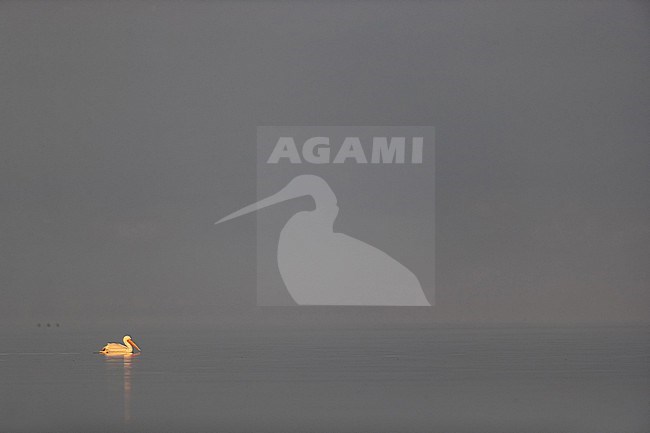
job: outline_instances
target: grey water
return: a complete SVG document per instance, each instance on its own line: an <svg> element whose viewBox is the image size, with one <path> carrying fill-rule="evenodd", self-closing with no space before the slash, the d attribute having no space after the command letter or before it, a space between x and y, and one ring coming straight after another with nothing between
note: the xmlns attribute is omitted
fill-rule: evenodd
<svg viewBox="0 0 650 433"><path fill-rule="evenodd" d="M426 329L246 330L152 330L131 335L143 352L131 357L107 357L93 353L106 342L105 333L58 328L0 333L0 432L353 432L627 432L650 432L650 331L649 327L537 328L442 328ZM111 341L120 341L123 335L114 335Z"/></svg>

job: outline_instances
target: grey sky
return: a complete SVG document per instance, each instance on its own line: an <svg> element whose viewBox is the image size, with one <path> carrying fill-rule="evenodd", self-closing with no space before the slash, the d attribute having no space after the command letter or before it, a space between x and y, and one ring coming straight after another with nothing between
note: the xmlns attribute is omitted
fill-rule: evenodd
<svg viewBox="0 0 650 433"><path fill-rule="evenodd" d="M164 321L189 323L278 324L485 322L549 322L646 321L650 305L649 255L650 17L647 2L270 2L0 2L0 147L0 321L29 325L43 320L82 323L92 320ZM237 219L225 230L216 230L213 221L255 200L256 130L257 125L432 125L436 127L436 306L430 309L255 308L255 217Z"/></svg>

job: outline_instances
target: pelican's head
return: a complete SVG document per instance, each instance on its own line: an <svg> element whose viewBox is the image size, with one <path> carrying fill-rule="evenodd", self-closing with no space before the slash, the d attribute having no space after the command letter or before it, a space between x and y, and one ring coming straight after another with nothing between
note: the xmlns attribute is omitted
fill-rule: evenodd
<svg viewBox="0 0 650 433"><path fill-rule="evenodd" d="M124 344L128 347L129 345L135 348L140 351L142 350L138 347L138 346L132 339L129 335L125 335L123 339Z"/></svg>
<svg viewBox="0 0 650 433"><path fill-rule="evenodd" d="M312 196L316 206L316 211L330 218L332 222L336 217L338 213L337 198L325 180L318 176L312 175L299 175L294 178L283 188L278 192L253 204L247 206L219 220L215 224L227 221L274 204L289 200L295 198L305 196Z"/></svg>

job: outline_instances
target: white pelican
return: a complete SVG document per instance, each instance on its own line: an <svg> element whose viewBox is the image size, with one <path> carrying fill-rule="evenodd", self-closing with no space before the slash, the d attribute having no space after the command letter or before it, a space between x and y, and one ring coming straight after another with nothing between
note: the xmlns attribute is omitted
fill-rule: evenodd
<svg viewBox="0 0 650 433"><path fill-rule="evenodd" d="M112 342L110 342L103 347L99 353L110 355L116 355L133 354L133 348L135 348L139 351L141 350L136 343L132 340L130 336L126 335L123 338L123 344Z"/></svg>
<svg viewBox="0 0 650 433"><path fill-rule="evenodd" d="M339 210L335 194L323 178L313 175L299 175L279 192L244 208L225 217L214 224L218 224L280 202L307 195L314 198L315 210L298 212L285 225L280 234L277 256L279 270L288 292L298 305L381 305L404 306L430 306L418 279L410 270L381 250L355 238L333 230L333 225Z"/></svg>

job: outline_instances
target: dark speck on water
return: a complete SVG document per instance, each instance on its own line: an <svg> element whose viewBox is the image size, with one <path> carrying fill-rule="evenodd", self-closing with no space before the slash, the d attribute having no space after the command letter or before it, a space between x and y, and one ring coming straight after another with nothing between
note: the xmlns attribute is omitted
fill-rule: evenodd
<svg viewBox="0 0 650 433"><path fill-rule="evenodd" d="M110 336L96 332L40 333L36 331L0 334L0 431L16 433L63 432L197 432L201 431L248 432L458 432L505 433L548 432L621 433L650 431L649 329L645 327L619 327L611 328L528 328L373 330L296 330L141 332L132 335L145 350L137 356L109 357L96 353Z"/></svg>

